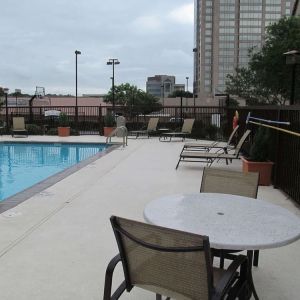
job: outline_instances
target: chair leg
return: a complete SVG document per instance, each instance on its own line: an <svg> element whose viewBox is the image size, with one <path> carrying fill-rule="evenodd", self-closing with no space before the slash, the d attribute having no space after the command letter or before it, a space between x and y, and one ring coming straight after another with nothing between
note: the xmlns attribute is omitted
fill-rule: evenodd
<svg viewBox="0 0 300 300"><path fill-rule="evenodd" d="M225 261L224 257L224 253L221 249L220 251L220 265L219 265L221 269L224 269L224 259Z"/></svg>
<svg viewBox="0 0 300 300"><path fill-rule="evenodd" d="M258 267L259 255L259 250L255 250L254 252L253 265L253 266Z"/></svg>

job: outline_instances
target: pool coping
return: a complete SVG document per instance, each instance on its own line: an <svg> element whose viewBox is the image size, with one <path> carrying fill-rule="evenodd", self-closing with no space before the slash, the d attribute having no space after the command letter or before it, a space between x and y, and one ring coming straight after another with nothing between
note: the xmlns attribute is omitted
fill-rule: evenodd
<svg viewBox="0 0 300 300"><path fill-rule="evenodd" d="M111 143L109 148L102 152L97 153L94 155L68 168L53 175L18 193L12 196L11 196L0 202L0 214L10 209L15 207L28 199L60 181L72 174L83 168L93 162L101 158L107 154L120 147L123 144L115 143ZM63 144L98 144L94 142L90 143L86 142L49 142L43 141L41 142L36 142L36 143ZM10 141L3 141L2 143L11 143ZM12 143L21 143L18 141L13 141ZM29 141L27 142L35 143L34 141Z"/></svg>

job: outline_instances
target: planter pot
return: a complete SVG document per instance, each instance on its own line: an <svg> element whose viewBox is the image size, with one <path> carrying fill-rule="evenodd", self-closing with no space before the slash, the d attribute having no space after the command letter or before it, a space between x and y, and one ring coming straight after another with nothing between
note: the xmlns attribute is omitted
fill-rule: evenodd
<svg viewBox="0 0 300 300"><path fill-rule="evenodd" d="M271 184L272 166L273 168L274 163L269 161L270 162L260 162L248 161L247 159L243 158L242 157L243 171L246 172L259 172L259 185L267 186Z"/></svg>
<svg viewBox="0 0 300 300"><path fill-rule="evenodd" d="M58 136L63 137L65 137L70 136L70 127L58 127Z"/></svg>
<svg viewBox="0 0 300 300"><path fill-rule="evenodd" d="M107 137L108 137L115 128L116 127L104 127L104 136Z"/></svg>

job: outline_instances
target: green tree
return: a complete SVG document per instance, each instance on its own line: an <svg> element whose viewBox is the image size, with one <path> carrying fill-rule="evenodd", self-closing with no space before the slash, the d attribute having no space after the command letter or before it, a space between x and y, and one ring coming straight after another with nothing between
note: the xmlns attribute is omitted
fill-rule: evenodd
<svg viewBox="0 0 300 300"><path fill-rule="evenodd" d="M237 95L245 99L248 105L265 104L284 104L290 98L292 79L292 66L286 64L286 57L282 54L291 50L300 50L300 17L285 17L274 23L267 28L265 45L259 50L255 48L249 50L249 59L248 67L237 69L235 75L227 75L226 92L233 95ZM300 97L300 71L296 72L296 82L295 86L297 87L295 95L296 99Z"/></svg>
<svg viewBox="0 0 300 300"><path fill-rule="evenodd" d="M137 88L137 86L131 85L129 83L125 83L114 87L115 97L115 104L125 106L130 110L134 105L134 111L146 114L161 109L161 105L158 98L142 90ZM112 103L113 99L113 93L111 88L107 95L104 98L104 102L108 103Z"/></svg>
<svg viewBox="0 0 300 300"><path fill-rule="evenodd" d="M193 94L191 92L187 91L183 91L177 90L179 91L174 91L173 93L169 95L169 98L179 97L192 98L193 98Z"/></svg>

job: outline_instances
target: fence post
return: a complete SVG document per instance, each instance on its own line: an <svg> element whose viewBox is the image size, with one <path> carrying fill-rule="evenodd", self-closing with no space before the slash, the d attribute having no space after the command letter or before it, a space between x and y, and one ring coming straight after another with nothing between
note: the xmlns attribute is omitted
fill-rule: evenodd
<svg viewBox="0 0 300 300"><path fill-rule="evenodd" d="M100 103L100 106L98 108L98 123L99 135L101 135L101 127L102 113L102 107Z"/></svg>
<svg viewBox="0 0 300 300"><path fill-rule="evenodd" d="M274 188L278 188L277 180L278 178L278 166L279 168L278 160L280 151L279 146L279 136L280 132L278 130L276 134L275 147L276 147L274 167ZM280 121L281 117L281 109L278 109L277 114L277 121ZM279 126L278 124L277 127Z"/></svg>

